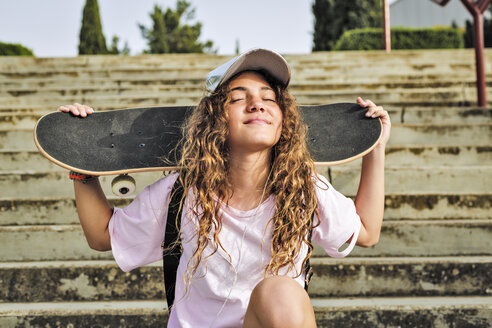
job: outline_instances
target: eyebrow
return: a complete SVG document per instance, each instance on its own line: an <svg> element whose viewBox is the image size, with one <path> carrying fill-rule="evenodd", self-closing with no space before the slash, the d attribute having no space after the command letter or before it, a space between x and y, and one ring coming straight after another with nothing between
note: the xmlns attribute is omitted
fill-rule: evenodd
<svg viewBox="0 0 492 328"><path fill-rule="evenodd" d="M240 86L233 88L228 91L228 92L239 91L246 91L248 90L244 87ZM264 86L259 90L264 91L275 91L270 87Z"/></svg>

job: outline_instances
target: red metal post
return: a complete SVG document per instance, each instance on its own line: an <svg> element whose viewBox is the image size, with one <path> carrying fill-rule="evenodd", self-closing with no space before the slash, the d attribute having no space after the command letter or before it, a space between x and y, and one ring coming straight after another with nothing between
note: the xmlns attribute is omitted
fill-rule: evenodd
<svg viewBox="0 0 492 328"><path fill-rule="evenodd" d="M391 51L391 38L390 17L390 13L389 4L388 0L382 0L383 18L383 23L384 41L384 45L386 52L390 53Z"/></svg>
<svg viewBox="0 0 492 328"><path fill-rule="evenodd" d="M483 107L487 107L485 74L484 51L483 53L484 46L483 23L483 13L490 3L490 0L486 0L481 2L477 2L472 0L460 0L463 4L473 16L474 24L474 41L476 65L477 91L477 98L478 106Z"/></svg>
<svg viewBox="0 0 492 328"><path fill-rule="evenodd" d="M478 106L483 107L487 107L486 90L485 72L484 55L484 46L483 23L483 16L481 12L479 15L474 16L474 41L476 62L477 90Z"/></svg>

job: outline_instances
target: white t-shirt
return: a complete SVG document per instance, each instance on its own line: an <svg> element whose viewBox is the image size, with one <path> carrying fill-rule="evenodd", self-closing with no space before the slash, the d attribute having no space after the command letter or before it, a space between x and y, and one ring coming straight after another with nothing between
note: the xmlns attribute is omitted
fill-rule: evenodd
<svg viewBox="0 0 492 328"><path fill-rule="evenodd" d="M181 226L183 251L178 268L176 281L174 305L170 315L168 327L209 327L213 322L213 327L238 327L242 324L252 290L264 277L264 270L271 258L271 246L272 225L268 223L273 216L275 209L274 196L270 196L257 209L242 211L223 205L221 209L222 223L222 230L219 235L221 243L230 256L220 249L206 261L202 260L186 294L183 279L188 262L196 245L196 235L197 217L187 214L186 205L183 211ZM113 256L122 270L127 272L133 269L162 259L161 245L164 235L170 194L177 177L177 173L163 178L143 190L130 205L123 209L116 208L109 224ZM352 200L337 192L323 176L319 177L328 187L321 183L317 182L316 191L319 205L320 225L313 230L312 241L323 247L330 257L345 257L353 248L359 234L361 223ZM300 255L296 260L296 271L285 268L279 272L283 275L294 277L301 273L295 280L304 288L305 273L301 265L308 251L307 245L303 245ZM341 252L337 251L353 235L350 245ZM212 246L208 245L203 254L202 259L212 252ZM186 200L188 205L193 196L191 190Z"/></svg>

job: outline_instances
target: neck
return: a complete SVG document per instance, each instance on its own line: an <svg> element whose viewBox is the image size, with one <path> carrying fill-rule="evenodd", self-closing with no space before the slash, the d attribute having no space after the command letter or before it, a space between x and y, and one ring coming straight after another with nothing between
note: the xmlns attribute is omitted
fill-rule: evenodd
<svg viewBox="0 0 492 328"><path fill-rule="evenodd" d="M266 198L267 194L262 195L270 172L270 162L271 160L270 149L264 151L246 154L231 154L230 161L230 177L233 188L232 194L229 200L229 205L240 210L249 210L255 208Z"/></svg>

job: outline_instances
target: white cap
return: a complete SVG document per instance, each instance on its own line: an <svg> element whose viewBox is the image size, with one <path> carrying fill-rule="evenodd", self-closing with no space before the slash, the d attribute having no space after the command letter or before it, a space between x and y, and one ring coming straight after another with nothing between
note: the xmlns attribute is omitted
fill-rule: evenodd
<svg viewBox="0 0 492 328"><path fill-rule="evenodd" d="M256 48L248 51L230 60L207 74L206 79L206 88L211 93L224 82L228 80L236 74L248 70L265 70L285 86L287 86L290 80L290 70L287 61L279 54L270 50L260 48Z"/></svg>

